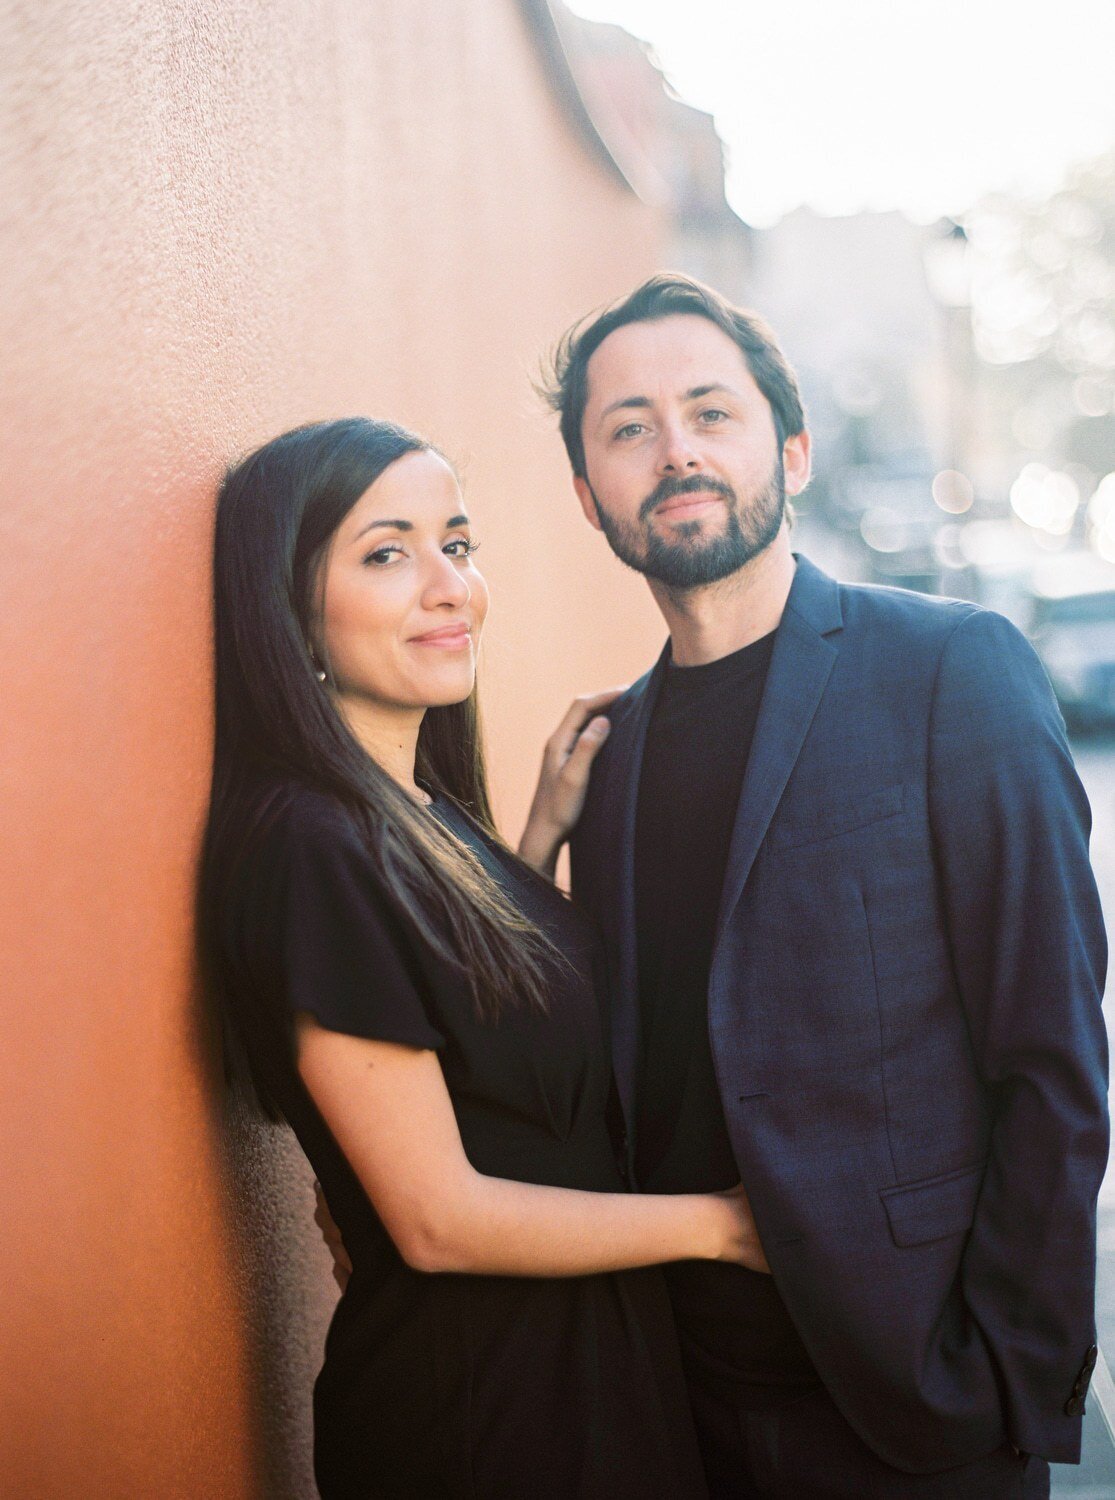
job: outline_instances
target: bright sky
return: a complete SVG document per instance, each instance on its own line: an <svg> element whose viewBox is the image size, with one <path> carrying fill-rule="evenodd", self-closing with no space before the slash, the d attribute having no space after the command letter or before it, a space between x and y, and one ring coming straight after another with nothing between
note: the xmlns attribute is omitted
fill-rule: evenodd
<svg viewBox="0 0 1115 1500"><path fill-rule="evenodd" d="M651 42L667 75L683 99L713 113L729 151L729 196L738 213L755 224L769 223L802 202L834 214L897 207L923 220L962 212L981 194L997 188L1046 189L1055 185L1067 164L1115 145L1115 0L688 0L566 0L572 10L591 19L613 21Z"/></svg>

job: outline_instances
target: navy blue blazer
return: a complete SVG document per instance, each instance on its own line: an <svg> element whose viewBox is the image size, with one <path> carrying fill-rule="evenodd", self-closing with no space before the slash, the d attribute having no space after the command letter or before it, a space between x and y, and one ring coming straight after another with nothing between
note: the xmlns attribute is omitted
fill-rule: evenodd
<svg viewBox="0 0 1115 1500"><path fill-rule="evenodd" d="M1100 1010L1107 944L1088 852L1090 813L1045 673L1025 638L1003 617L972 605L878 587L840 585L800 557L776 642L735 820L709 983L709 1035L728 1131L774 1277L824 1383L852 1426L884 1461L909 1472L931 1472L976 1458L1004 1441L1057 1462L1078 1461L1083 1397L1094 1356L1095 1202L1107 1159L1106 1035ZM633 1122L639 1040L633 862L636 798L646 729L667 656L617 702L572 847L573 896L598 918L610 956L613 1060L627 1121Z"/></svg>

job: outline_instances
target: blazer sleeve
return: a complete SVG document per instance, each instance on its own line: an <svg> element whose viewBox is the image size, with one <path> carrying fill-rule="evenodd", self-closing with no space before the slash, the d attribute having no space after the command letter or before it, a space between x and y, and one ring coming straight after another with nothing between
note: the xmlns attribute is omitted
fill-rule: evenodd
<svg viewBox="0 0 1115 1500"><path fill-rule="evenodd" d="M1101 909L1088 855L1091 813L1071 757L1060 714L1041 664L1025 638L1001 615L975 610L954 627L940 659L930 720L929 809L955 974L982 1077L994 1100L989 1162L961 1270L964 1298L992 1350L1002 1378L1008 1432L1016 1446L1058 1462L1079 1461L1083 1401L1093 1356L1096 1201L1108 1156L1107 1043L1101 1008L1107 953Z"/></svg>

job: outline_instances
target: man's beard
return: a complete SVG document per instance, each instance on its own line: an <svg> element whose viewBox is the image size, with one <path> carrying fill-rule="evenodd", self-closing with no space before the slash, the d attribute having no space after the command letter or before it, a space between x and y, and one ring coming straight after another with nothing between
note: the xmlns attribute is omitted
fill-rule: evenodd
<svg viewBox="0 0 1115 1500"><path fill-rule="evenodd" d="M722 480L700 475L664 479L641 505L636 522L621 522L606 512L589 486L603 533L616 556L630 568L674 590L685 591L716 583L735 573L770 546L780 532L785 511L785 486L783 460L780 453L768 482L744 512L732 487ZM673 525L676 540L656 530L649 521L654 510L672 497L704 490L721 495L727 504L727 524L723 530L703 543L694 539L700 536L702 522L697 520L678 522Z"/></svg>

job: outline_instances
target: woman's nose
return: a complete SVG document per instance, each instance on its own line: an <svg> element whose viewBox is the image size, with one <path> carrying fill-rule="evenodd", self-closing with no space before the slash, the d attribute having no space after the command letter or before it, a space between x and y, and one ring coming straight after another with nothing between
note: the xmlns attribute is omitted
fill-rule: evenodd
<svg viewBox="0 0 1115 1500"><path fill-rule="evenodd" d="M424 602L427 607L448 607L463 608L470 600L471 592L467 581L454 559L439 551L438 559L434 562L424 590Z"/></svg>

